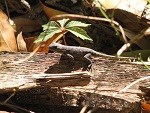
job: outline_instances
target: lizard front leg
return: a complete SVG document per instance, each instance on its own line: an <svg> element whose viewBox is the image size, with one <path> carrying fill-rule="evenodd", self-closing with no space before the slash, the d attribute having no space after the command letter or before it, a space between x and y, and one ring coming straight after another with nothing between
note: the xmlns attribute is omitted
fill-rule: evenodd
<svg viewBox="0 0 150 113"><path fill-rule="evenodd" d="M91 69L92 63L91 58L90 60L91 53L89 53L84 56L84 57L86 61L88 64L88 69Z"/></svg>
<svg viewBox="0 0 150 113"><path fill-rule="evenodd" d="M65 60L63 59L67 60L66 59L69 61L73 61L74 60L74 56L70 54L66 54L64 52L61 56L60 60Z"/></svg>
<svg viewBox="0 0 150 113"><path fill-rule="evenodd" d="M70 54L64 54L67 56L71 59L74 60L74 56Z"/></svg>

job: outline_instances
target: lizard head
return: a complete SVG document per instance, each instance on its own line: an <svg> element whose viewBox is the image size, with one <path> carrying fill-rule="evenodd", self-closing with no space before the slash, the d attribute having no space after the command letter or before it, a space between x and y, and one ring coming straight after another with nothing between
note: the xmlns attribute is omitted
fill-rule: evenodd
<svg viewBox="0 0 150 113"><path fill-rule="evenodd" d="M63 45L58 43L53 42L53 44L52 42L49 46L49 48L51 51L63 53Z"/></svg>

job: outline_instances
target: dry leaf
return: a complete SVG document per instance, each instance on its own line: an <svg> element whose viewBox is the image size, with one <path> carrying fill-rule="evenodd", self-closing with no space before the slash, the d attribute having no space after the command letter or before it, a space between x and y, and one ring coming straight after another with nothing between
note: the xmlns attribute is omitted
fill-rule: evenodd
<svg viewBox="0 0 150 113"><path fill-rule="evenodd" d="M34 50L33 47L35 44L34 42L35 40L38 36L31 36L33 37L28 37L24 38L25 41L27 46L27 50L30 52L32 52Z"/></svg>
<svg viewBox="0 0 150 113"><path fill-rule="evenodd" d="M33 32L41 29L41 24L36 20L32 20L27 18L19 17L15 17L17 18L12 18L12 19L14 22L16 26L16 31L29 32Z"/></svg>
<svg viewBox="0 0 150 113"><path fill-rule="evenodd" d="M17 39L18 51L23 52L27 52L27 49L26 44L23 38L22 33L23 32L20 32L17 37Z"/></svg>
<svg viewBox="0 0 150 113"><path fill-rule="evenodd" d="M132 13L136 15L141 16L145 7L147 3L147 0L98 0L102 5L105 9L119 9Z"/></svg>
<svg viewBox="0 0 150 113"><path fill-rule="evenodd" d="M24 7L24 6L23 2L22 4L20 0L19 1L17 0L7 0L7 3L8 5L12 10L22 14L24 14L28 11L28 7ZM24 8L24 11L23 9Z"/></svg>
<svg viewBox="0 0 150 113"><path fill-rule="evenodd" d="M146 18L143 18L141 17L143 13L145 7L147 3L147 1L145 0L99 0L99 1L102 5L105 9L106 8L108 14L113 16L117 22L118 22L125 28L129 30L130 30L135 33L139 33L139 32L144 29L147 24L147 22Z"/></svg>
<svg viewBox="0 0 150 113"><path fill-rule="evenodd" d="M46 42L43 42L38 50L38 52L44 52L47 53L49 50L48 47L52 42L55 42L58 41L63 35L62 33L58 33L51 37L50 39L47 40ZM34 47L35 50L36 46ZM36 44L35 45L36 45Z"/></svg>
<svg viewBox="0 0 150 113"><path fill-rule="evenodd" d="M150 45L150 41L149 37L144 36L144 38L140 39L141 40L135 43L142 49L150 49L149 43ZM124 29L126 36L130 39L134 39L132 38L136 36L136 33L133 32L126 29Z"/></svg>
<svg viewBox="0 0 150 113"><path fill-rule="evenodd" d="M150 113L150 104L149 104L145 102L141 102L142 112L143 113Z"/></svg>
<svg viewBox="0 0 150 113"><path fill-rule="evenodd" d="M17 50L17 46L15 37L14 30L10 24L8 20L8 18L5 13L4 14L2 10L0 10L0 51L12 51L16 52Z"/></svg>
<svg viewBox="0 0 150 113"><path fill-rule="evenodd" d="M56 34L45 42L39 43L34 43L34 42L37 38L38 36L31 37L25 38L24 38L27 45L28 52L29 50L30 52L33 51L40 45L40 47L37 52L43 52L47 53L49 51L48 46L53 42L55 42L59 40L63 35L64 34L59 33L57 34Z"/></svg>
<svg viewBox="0 0 150 113"><path fill-rule="evenodd" d="M99 0L99 1L102 5L107 10L107 14L113 15L113 16L117 22L119 22L121 25L125 30L125 34L128 38L132 40L136 35L140 34L140 32L144 29L148 28L150 25L148 22L150 21L143 17L142 16L143 12L147 4L147 0ZM148 38L142 37L139 41L135 42L141 49L150 49L150 40ZM147 34L149 33L144 33Z"/></svg>
<svg viewBox="0 0 150 113"><path fill-rule="evenodd" d="M61 14L66 14L66 12L60 11L53 8L49 7L45 4L45 0L40 0L40 3L47 17L50 18L53 16Z"/></svg>

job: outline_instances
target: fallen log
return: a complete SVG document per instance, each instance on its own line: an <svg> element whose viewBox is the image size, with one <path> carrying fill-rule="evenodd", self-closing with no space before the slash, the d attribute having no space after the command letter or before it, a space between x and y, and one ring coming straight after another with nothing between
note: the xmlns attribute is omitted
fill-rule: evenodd
<svg viewBox="0 0 150 113"><path fill-rule="evenodd" d="M22 103L44 104L53 105L76 106L83 106L87 105L90 107L94 107L117 110L124 112L128 112L134 109L138 113L139 109L140 101L140 97L137 95L141 93L138 88L139 84L136 85L131 88L125 93L118 94L113 98L113 94L117 92L137 79L149 74L150 72L145 68L141 65L133 64L128 61L111 60L104 57L93 57L92 60L93 63L91 71L87 72L86 70L87 64L83 61L71 60L66 59L68 58L63 57L59 54L53 53L46 54L42 53L37 53L26 61L18 64L8 65L9 63L14 62L27 57L30 53L4 53L0 55L0 60L1 64L0 73L0 94L12 93L15 89L16 94L11 98L13 102Z"/></svg>

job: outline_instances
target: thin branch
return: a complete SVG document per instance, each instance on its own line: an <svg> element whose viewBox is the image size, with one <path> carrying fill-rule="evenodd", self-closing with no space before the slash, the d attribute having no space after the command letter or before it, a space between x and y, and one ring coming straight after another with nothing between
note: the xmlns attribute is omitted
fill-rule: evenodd
<svg viewBox="0 0 150 113"><path fill-rule="evenodd" d="M145 31L146 33L147 29L148 28L144 29L138 34L132 38L129 42L125 44L118 50L117 55L118 56L120 56L124 51L128 49L131 45L132 44L138 41L144 37L145 35Z"/></svg>
<svg viewBox="0 0 150 113"><path fill-rule="evenodd" d="M50 20L54 20L55 19L64 17L65 19L65 17L68 18L68 17L73 18L80 18L84 19L95 20L109 22L111 24L113 24L119 27L120 31L125 42L127 43L127 42L124 30L123 29L123 28L118 22L111 19L104 18L98 17L88 16L73 14L60 14L62 15L57 15L50 18Z"/></svg>
<svg viewBox="0 0 150 113"><path fill-rule="evenodd" d="M113 96L114 98L117 94L124 93L131 87L141 81L148 79L150 79L150 76L145 76L147 77L143 77L138 79L127 86L119 91L119 92L113 94Z"/></svg>

